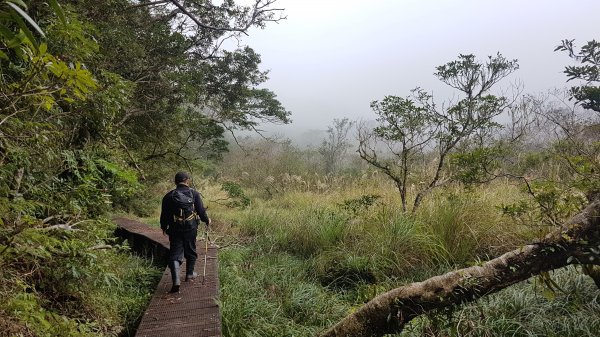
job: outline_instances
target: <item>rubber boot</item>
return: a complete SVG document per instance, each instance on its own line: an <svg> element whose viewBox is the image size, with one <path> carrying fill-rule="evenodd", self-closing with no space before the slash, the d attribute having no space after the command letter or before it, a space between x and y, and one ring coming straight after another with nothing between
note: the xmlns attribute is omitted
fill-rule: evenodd
<svg viewBox="0 0 600 337"><path fill-rule="evenodd" d="M172 289L171 287L170 293L178 293L179 291L180 285L181 283L179 275L180 266L180 262L178 261L171 261L169 266L170 268L172 280Z"/></svg>
<svg viewBox="0 0 600 337"><path fill-rule="evenodd" d="M195 272L194 271L195 261L193 261L190 263L189 264L189 260L186 265L186 275L185 280L186 282L193 279L197 277L199 275Z"/></svg>

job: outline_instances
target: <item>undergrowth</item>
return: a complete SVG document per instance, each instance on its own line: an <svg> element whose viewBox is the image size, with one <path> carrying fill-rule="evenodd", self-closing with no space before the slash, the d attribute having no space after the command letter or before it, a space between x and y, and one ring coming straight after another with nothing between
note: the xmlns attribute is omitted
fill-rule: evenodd
<svg viewBox="0 0 600 337"><path fill-rule="evenodd" d="M472 265L499 255L535 238L540 229L515 222L502 212L501 205L516 202L523 197L518 189L505 182L485 187L466 189L457 186L448 188L431 196L415 216L406 215L399 210L397 197L384 189L370 190L362 186L348 187L322 193L311 191L290 191L277 198L262 198L260 194L247 193L252 201L246 208L230 208L218 207L212 212L219 220L219 229L227 242L220 253L222 317L225 336L314 336L377 295L407 283L419 281L452 270ZM466 306L416 319L401 336L592 336L600 320L592 319L587 325L582 322L587 317L598 317L600 293L587 278L569 270L556 272L555 277L565 291L551 299L544 296L547 291L532 279Z"/></svg>
<svg viewBox="0 0 600 337"><path fill-rule="evenodd" d="M308 261L286 254L274 254L267 252L256 252L252 246L243 248L223 250L220 254L221 303L223 332L227 336L313 336L324 327L334 323L335 319L344 315L349 308L342 300L319 285L309 274L310 267Z"/></svg>
<svg viewBox="0 0 600 337"><path fill-rule="evenodd" d="M498 293L482 298L475 303L455 308L449 311L435 313L413 320L400 336L454 336L475 337L498 336L530 337L535 336L568 337L597 337L600 330L600 292L591 279L583 274L574 266L552 272L552 277L562 290L550 294L544 291L544 287L534 278L506 289Z"/></svg>
<svg viewBox="0 0 600 337"><path fill-rule="evenodd" d="M133 256L125 246L120 246L112 240L113 225L106 221L89 221L78 226L78 231L27 229L14 236L11 246L3 250L0 259L2 281L0 285L0 300L3 304L0 313L0 336L125 336L134 330L157 284L161 271L151 265L149 261ZM90 242L97 242L96 246L90 247Z"/></svg>

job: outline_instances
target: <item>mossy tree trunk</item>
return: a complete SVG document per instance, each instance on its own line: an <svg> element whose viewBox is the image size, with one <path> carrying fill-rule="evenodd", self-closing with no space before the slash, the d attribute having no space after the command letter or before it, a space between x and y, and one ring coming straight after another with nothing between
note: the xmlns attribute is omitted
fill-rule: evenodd
<svg viewBox="0 0 600 337"><path fill-rule="evenodd" d="M581 212L555 231L548 235L542 240L512 251L480 265L454 271L419 282L400 287L378 296L322 334L321 337L377 336L400 332L407 323L414 318L429 311L475 300L483 296L494 293L507 287L541 273L573 264L600 265L600 199L597 198Z"/></svg>

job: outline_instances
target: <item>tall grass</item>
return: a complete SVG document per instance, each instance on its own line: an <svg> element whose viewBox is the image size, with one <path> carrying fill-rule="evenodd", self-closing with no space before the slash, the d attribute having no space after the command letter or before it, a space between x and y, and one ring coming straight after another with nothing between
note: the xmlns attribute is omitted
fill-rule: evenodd
<svg viewBox="0 0 600 337"><path fill-rule="evenodd" d="M347 312L348 306L314 282L308 274L309 264L304 260L285 254L257 254L250 248L223 250L220 255L221 303L223 331L226 336L312 336L343 316Z"/></svg>
<svg viewBox="0 0 600 337"><path fill-rule="evenodd" d="M479 259L487 259L500 254L531 239L533 235L531 228L517 225L507 216L503 215L499 209L501 205L510 203L523 197L516 188L505 183L499 183L489 187L482 187L477 190L466 190L457 186L447 188L426 201L418 214L418 218L425 228L431 239L437 243L438 251L449 263L461 265Z"/></svg>
<svg viewBox="0 0 600 337"><path fill-rule="evenodd" d="M220 222L220 229L239 243L221 251L222 307L225 336L310 336L325 328L378 294L399 286L491 258L531 240L538 233L534 228L515 224L500 211L500 206L518 201L523 197L517 188L505 182L468 190L454 185L429 196L415 216L401 212L397 193L393 188L381 189L382 183L373 188L359 182L323 192L293 190L274 198L263 199L260 192L250 193L252 200L250 207L243 209L214 207L213 212ZM578 294L580 301L573 297L561 298L555 303L541 296L532 284L522 284L464 308L417 319L402 336L551 336L550 327L568 336L583 335L590 330L575 323L598 310L598 294L586 280L574 281L573 273L558 273L571 294ZM554 315L562 315L559 321L549 324ZM568 314L559 310L562 305L571 308ZM546 323L526 323L527 318ZM378 195L369 199L366 195Z"/></svg>
<svg viewBox="0 0 600 337"><path fill-rule="evenodd" d="M308 192L302 193L295 191L279 199L256 200L249 209L219 213L219 217L236 227L239 236L254 237L264 250L281 252L305 258L315 258L318 271L338 269L335 273L339 274L341 266L359 264L355 270L363 274L367 268L374 279L403 276L442 264L449 265L462 265L502 253L524 242L528 236L528 229L511 224L510 218L503 216L497 207L515 193L505 186L500 186L495 194L487 190L473 191L456 190L434 196L425 202L417 217L401 212L394 194L383 195L380 200L355 212L344 209L342 202L362 195L358 189L321 195ZM348 256L359 256L353 261L363 261L348 263ZM328 264L335 264L337 268L324 268ZM327 279L339 277L331 274Z"/></svg>
<svg viewBox="0 0 600 337"><path fill-rule="evenodd" d="M600 292L589 277L582 275L574 266L551 273L554 280L563 289L550 296L541 285L537 283L535 278L504 290L498 293L481 299L475 303L456 308L448 312L431 314L411 323L400 336L460 336L469 337L502 336L528 337L537 336L566 337L596 337L600 331Z"/></svg>

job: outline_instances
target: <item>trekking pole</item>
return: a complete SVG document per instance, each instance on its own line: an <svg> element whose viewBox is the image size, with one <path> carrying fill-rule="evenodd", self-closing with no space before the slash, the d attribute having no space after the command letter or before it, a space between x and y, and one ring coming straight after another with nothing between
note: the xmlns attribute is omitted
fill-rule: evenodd
<svg viewBox="0 0 600 337"><path fill-rule="evenodd" d="M209 239L208 230L209 224L206 224L205 227L204 237L205 243L205 254L204 258L203 275L202 284L204 284L205 283L206 275L207 259L208 251L208 243ZM192 188L193 188L197 191L194 181L193 177L192 179L192 184L191 182ZM192 169L190 165L188 163L188 168L190 172L190 176L192 173Z"/></svg>
<svg viewBox="0 0 600 337"><path fill-rule="evenodd" d="M208 234L208 224L206 224L205 227L205 239L204 237L205 243L205 254L204 258L203 277L202 284L204 284L205 283L206 273L207 260L208 250L208 243L209 239Z"/></svg>

